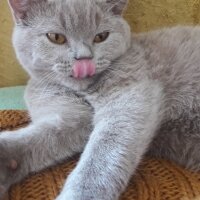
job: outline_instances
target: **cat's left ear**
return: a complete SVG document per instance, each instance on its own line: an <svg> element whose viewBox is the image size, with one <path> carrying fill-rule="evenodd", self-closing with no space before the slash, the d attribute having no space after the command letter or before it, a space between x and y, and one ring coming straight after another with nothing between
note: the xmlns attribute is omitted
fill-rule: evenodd
<svg viewBox="0 0 200 200"><path fill-rule="evenodd" d="M26 13L29 8L30 0L8 0L9 5L11 9L13 16L16 22L17 21L18 21L24 18Z"/></svg>
<svg viewBox="0 0 200 200"><path fill-rule="evenodd" d="M8 0L9 5L11 9L15 22L20 22L24 20L27 14L33 5L34 3L38 3L42 0Z"/></svg>
<svg viewBox="0 0 200 200"><path fill-rule="evenodd" d="M122 15L123 12L126 7L127 3L128 5L128 0L97 0L97 2L101 4L101 6L104 6L102 7L107 9L105 10L111 12L115 15Z"/></svg>

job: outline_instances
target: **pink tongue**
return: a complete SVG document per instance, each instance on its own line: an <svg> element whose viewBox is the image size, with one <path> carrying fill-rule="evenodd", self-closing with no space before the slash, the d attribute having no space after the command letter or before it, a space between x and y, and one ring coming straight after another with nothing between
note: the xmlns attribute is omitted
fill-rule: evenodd
<svg viewBox="0 0 200 200"><path fill-rule="evenodd" d="M87 59L82 59L84 60L77 61L74 63L73 68L73 77L78 78L84 78L88 76L93 76L95 73L95 65L91 60Z"/></svg>

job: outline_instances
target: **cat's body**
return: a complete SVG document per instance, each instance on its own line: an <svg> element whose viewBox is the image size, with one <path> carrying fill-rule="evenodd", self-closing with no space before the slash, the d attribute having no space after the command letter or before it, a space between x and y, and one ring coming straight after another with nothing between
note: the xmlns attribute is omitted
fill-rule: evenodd
<svg viewBox="0 0 200 200"><path fill-rule="evenodd" d="M102 25L106 31L112 29L110 36L101 46L94 46L86 40L81 41L80 37L86 30L73 33L75 39L69 44L76 49L65 50L67 56L75 51L77 62L70 58L65 61L58 56L64 55L64 46L49 46L46 40L36 37L36 31L41 25L35 28L34 8L40 6L41 10L38 15L55 17L53 8L54 2L48 3L44 0L40 3L36 3L31 7L30 14L25 20L26 26L16 28L14 39L15 48L19 59L31 76L26 92L25 98L33 123L24 129L17 130L15 134L5 132L0 135L0 182L6 189L12 184L20 180L31 172L38 171L63 160L75 154L84 151L77 166L67 180L65 185L57 200L113 200L117 199L126 186L130 177L134 172L141 159L146 152L151 155L172 160L182 165L196 170L200 170L200 127L199 123L200 117L199 111L200 107L200 27L179 27L130 36L129 28L119 15L126 1L102 1L103 6L112 3L106 18L91 1L85 1L87 10L85 15L81 0L74 0L74 4L69 0L60 0L59 2L70 2L72 13L80 8L80 19L67 12L66 16L75 17L73 26L80 25L79 20L86 26L88 19L100 12L100 19L113 20ZM92 74L93 65L90 61L92 58L96 65L96 74L84 79L77 79L68 74L71 69L71 63L75 62L73 76L82 76L86 73ZM10 1L17 22L25 10L16 9L16 5ZM60 76L53 74L52 70L46 71L44 67L50 66L56 61L52 67ZM30 33L34 44L23 42L22 38L28 39ZM79 65L83 60L84 60L85 72L80 71ZM95 23L91 22L90 33ZM95 19L101 24L99 16ZM90 17L81 21L86 15ZM10 164L10 169L4 167ZM63 23L63 16L59 18ZM63 3L62 8L67 5Z"/></svg>

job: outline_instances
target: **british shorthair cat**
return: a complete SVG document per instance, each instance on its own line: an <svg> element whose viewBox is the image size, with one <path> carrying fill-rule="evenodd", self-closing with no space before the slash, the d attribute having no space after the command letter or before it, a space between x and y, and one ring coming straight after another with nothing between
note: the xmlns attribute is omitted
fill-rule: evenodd
<svg viewBox="0 0 200 200"><path fill-rule="evenodd" d="M63 188L56 200L117 200L125 189L130 178L134 173L143 156L146 154L171 160L178 164L194 170L200 170L200 31L200 27L175 27L139 34L131 34L130 27L122 17L122 13L127 4L127 0L9 0L15 24L13 36L13 42L17 57L24 68L30 76L25 94L25 98L32 121L30 125L11 134L7 131L0 134L0 196L13 184L19 181L32 172L37 172L52 165L63 161L77 153L83 153L76 167L67 179Z"/></svg>

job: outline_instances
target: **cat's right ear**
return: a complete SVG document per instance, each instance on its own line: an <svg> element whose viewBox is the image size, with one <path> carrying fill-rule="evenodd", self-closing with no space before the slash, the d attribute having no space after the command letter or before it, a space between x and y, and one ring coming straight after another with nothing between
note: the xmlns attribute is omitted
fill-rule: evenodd
<svg viewBox="0 0 200 200"><path fill-rule="evenodd" d="M128 3L128 0L96 0L96 3L100 5L104 10L108 12L108 11L115 15L122 15L122 14Z"/></svg>
<svg viewBox="0 0 200 200"><path fill-rule="evenodd" d="M13 16L16 23L20 22L21 21L25 18L26 14L30 8L31 2L34 0L8 0Z"/></svg>

